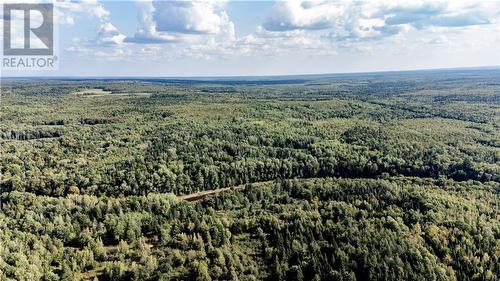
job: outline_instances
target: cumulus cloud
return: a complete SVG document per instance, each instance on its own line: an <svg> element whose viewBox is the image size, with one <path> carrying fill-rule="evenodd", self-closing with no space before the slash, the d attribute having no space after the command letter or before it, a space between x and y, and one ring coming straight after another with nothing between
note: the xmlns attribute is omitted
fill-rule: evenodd
<svg viewBox="0 0 500 281"><path fill-rule="evenodd" d="M335 41L354 40L358 40L380 38L397 34L405 27L392 26L385 23L384 16L378 14L380 10L378 7L373 7L371 3L347 1L304 1L294 0L292 1L276 3L270 12L262 26L266 30L272 32L289 32L295 30L303 30L313 32L327 32L327 35L322 37Z"/></svg>
<svg viewBox="0 0 500 281"><path fill-rule="evenodd" d="M133 53L140 59L148 56L165 60L173 60L184 57L206 59L223 59L238 56L259 57L287 55L296 52L313 55L332 55L339 51L363 52L367 53L395 42L404 42L417 32L429 34L420 44L446 44L452 42L441 35L453 30L458 32L463 30L456 27L475 27L495 23L499 13L499 4L492 2L477 2L472 4L464 1L431 2L427 1L350 1L346 0L332 1L315 0L303 1L296 0L276 2L260 25L252 33L238 37L235 35L234 26L226 11L226 1L138 1L138 28L132 36L125 36L109 21L109 13L98 1L85 1L84 7L77 8L72 2L67 4L72 10L84 9L99 20L99 28L96 38L91 43L98 47L114 46L108 50L100 50L103 54L108 51L111 57Z"/></svg>
<svg viewBox="0 0 500 281"><path fill-rule="evenodd" d="M453 27L460 27L495 23L495 11L498 11L498 4L494 2L490 2L484 1L476 3L464 2L456 1L455 3L451 2L422 2L408 3L405 5L394 5L381 6L377 14L380 17L385 17L385 23L388 25L393 25L408 24L418 29L421 29L432 26Z"/></svg>
<svg viewBox="0 0 500 281"><path fill-rule="evenodd" d="M311 51L317 54L321 53L335 53L334 47L324 41L320 35L316 34L312 34L304 30L293 30L282 32L269 31L262 27L258 27L255 33L243 37L236 41L236 49L242 49L242 54L253 55L257 53L265 53L268 55L280 55L298 50L300 50L304 52Z"/></svg>
<svg viewBox="0 0 500 281"><path fill-rule="evenodd" d="M223 29L228 28L230 21L224 9L224 3L219 1L198 1L194 2L180 1L155 1L153 4L155 8L154 15L157 25L157 30L165 32L191 33L198 34L215 34L220 33Z"/></svg>
<svg viewBox="0 0 500 281"><path fill-rule="evenodd" d="M125 38L125 42L144 44L150 44L163 43L176 42L180 40L180 36L158 31L154 14L156 9L152 1L147 1L138 3L139 10L138 17L139 21L138 26L139 26L134 36Z"/></svg>
<svg viewBox="0 0 500 281"><path fill-rule="evenodd" d="M346 4L339 2L315 1L300 1L294 0L292 1L285 1L276 3L272 9L263 25L264 28L269 31L287 31L300 29L309 30L319 30L333 27L335 23L342 19L346 11Z"/></svg>
<svg viewBox="0 0 500 281"><path fill-rule="evenodd" d="M100 45L113 45L122 44L126 36L119 31L114 25L109 22L104 22L100 24L100 27L97 36L96 42Z"/></svg>
<svg viewBox="0 0 500 281"><path fill-rule="evenodd" d="M439 45L446 44L450 43L450 41L447 36L442 35L440 36L439 36L427 41L424 41L424 43L432 45Z"/></svg>
<svg viewBox="0 0 500 281"><path fill-rule="evenodd" d="M225 2L219 1L142 1L137 3L138 11L138 28L133 36L124 36L109 20L109 16L104 14L100 20L99 29L95 40L86 43L82 41L66 50L81 53L88 53L92 48L105 47L114 47L112 48L99 48L100 53L110 53L109 57L112 58L120 54L130 54L125 52L117 52L112 49L128 50L136 54L141 58L147 56L169 60L182 57L201 58L205 59L226 56L234 52L237 45L234 29L234 24L230 21L225 9Z"/></svg>
<svg viewBox="0 0 500 281"><path fill-rule="evenodd" d="M225 9L225 2L221 1L212 0L210 1L153 1L140 3L141 7L141 11L139 17L139 28L134 36L126 39L127 42L142 43L165 43L183 41L187 41L196 39L196 35L222 35L234 37L234 24L230 21Z"/></svg>
<svg viewBox="0 0 500 281"><path fill-rule="evenodd" d="M111 22L109 18L110 13L106 10L104 8L99 2L92 10L93 11L93 15L99 19L99 28L96 37L92 43L96 44L100 46L107 46L120 45L125 41L126 36L117 29Z"/></svg>
<svg viewBox="0 0 500 281"><path fill-rule="evenodd" d="M74 15L80 13L84 13L96 18L100 20L104 20L108 18L110 14L102 5L101 3L96 0L86 0L75 2L77 1L65 0L59 0L55 2L55 7L57 11L55 14L56 16L56 20L58 23L67 24L71 25L74 24Z"/></svg>
<svg viewBox="0 0 500 281"><path fill-rule="evenodd" d="M110 14L98 0L83 0L78 2L69 0L59 0L55 2L56 13L56 19L58 23L73 25L74 23L74 16L80 14L84 14L97 19L99 23L97 33L95 38L86 43L88 44L102 46L118 45L123 43L126 36L119 31L111 22L109 18ZM80 42L79 44L84 44L84 42ZM71 48L74 49L81 49L79 48Z"/></svg>
<svg viewBox="0 0 500 281"><path fill-rule="evenodd" d="M499 8L499 3L483 1L471 4L465 1L452 1L446 2L432 1L308 1L292 0L284 2L277 2L272 9L262 26L266 30L276 32L284 32L294 30L304 30L321 31L326 29L329 33L328 38L339 41L348 40L378 39L398 34L412 29L422 29L434 27L462 27L495 23Z"/></svg>

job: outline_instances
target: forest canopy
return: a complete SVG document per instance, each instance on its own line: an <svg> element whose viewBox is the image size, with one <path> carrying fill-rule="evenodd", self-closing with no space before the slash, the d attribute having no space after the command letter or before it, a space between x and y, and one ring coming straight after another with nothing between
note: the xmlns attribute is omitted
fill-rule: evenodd
<svg viewBox="0 0 500 281"><path fill-rule="evenodd" d="M454 70L447 71L293 77L289 79L254 81L237 80L209 81L155 79L113 80L2 80L0 123L0 280L194 280L497 280L499 272L500 228L498 208L500 185L500 83L498 70ZM214 195L187 202L181 196L211 190Z"/></svg>

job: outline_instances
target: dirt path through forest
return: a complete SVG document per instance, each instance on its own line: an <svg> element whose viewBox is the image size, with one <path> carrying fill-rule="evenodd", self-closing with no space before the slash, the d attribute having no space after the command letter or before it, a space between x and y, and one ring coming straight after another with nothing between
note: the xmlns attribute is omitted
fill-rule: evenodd
<svg viewBox="0 0 500 281"><path fill-rule="evenodd" d="M240 185L231 187L222 188L211 190L200 191L198 192L185 195L178 196L178 198L188 201L197 201L202 199L208 196L211 196L219 193L224 192L231 190L242 190L245 188L246 184L242 184L244 185ZM273 180L269 181L259 182L253 183L249 183L254 187L260 187L271 184L275 181Z"/></svg>

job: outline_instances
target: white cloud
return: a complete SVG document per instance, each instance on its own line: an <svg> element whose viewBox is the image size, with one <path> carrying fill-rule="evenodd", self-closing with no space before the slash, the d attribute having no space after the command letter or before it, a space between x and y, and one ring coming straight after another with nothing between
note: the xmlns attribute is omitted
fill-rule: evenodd
<svg viewBox="0 0 500 281"><path fill-rule="evenodd" d="M69 0L59 0L54 4L57 10L56 15L59 23L64 23L72 25L74 22L74 16L80 14L85 14L97 19L99 23L97 33L95 38L86 42L79 42L79 44L86 44L92 46L104 46L119 45L123 43L126 37L126 36L119 31L111 22L109 18L110 14L98 0L84 0L76 2ZM78 47L70 48L67 50L83 50L82 46Z"/></svg>
<svg viewBox="0 0 500 281"><path fill-rule="evenodd" d="M231 23L224 9L224 2L211 0L213 1L158 1L152 2L155 8L154 17L158 31L167 32L189 33L200 34L217 34L231 27Z"/></svg>
<svg viewBox="0 0 500 281"><path fill-rule="evenodd" d="M425 41L423 42L429 44L434 45L438 45L449 44L450 42L450 41L447 36L443 35L441 35L439 36L427 41Z"/></svg>
<svg viewBox="0 0 500 281"><path fill-rule="evenodd" d="M55 1L55 5L56 13L55 12L56 23L63 24L74 25L74 16L78 14L87 14L98 19L102 21L107 20L110 14L102 5L101 3L96 0L85 0L76 2L69 0L59 0Z"/></svg>
<svg viewBox="0 0 500 281"><path fill-rule="evenodd" d="M127 42L134 43L143 43L147 44L156 43L168 43L180 41L180 37L170 34L158 32L156 26L156 22L154 18L155 8L152 1L138 2L139 11L138 16L139 16L138 29L133 37L128 37L124 40Z"/></svg>
<svg viewBox="0 0 500 281"><path fill-rule="evenodd" d="M126 37L109 21L109 13L97 1L85 1L84 8L68 4L73 10L86 11L98 19L100 23L96 39L86 44L81 42L71 50L77 52L92 54L92 48L105 58L115 58L121 55L138 60L152 59L166 61L184 58L209 60L242 57L284 57L296 54L315 56L331 56L341 52L359 53L382 52L395 45L399 46L399 52L408 52L405 43L414 36L426 35L412 45L416 48L428 47L428 44L449 45L456 44L456 40L444 36L450 32L463 33L467 29L482 29L496 22L495 15L498 15L498 3L440 2L418 1L302 1L294 0L286 2L276 2L263 23L251 34L236 38L233 24L226 11L226 3L221 1L171 1L139 1L139 21L137 30L133 36Z"/></svg>
<svg viewBox="0 0 500 281"><path fill-rule="evenodd" d="M122 44L126 36L124 35L120 32L118 30L114 25L109 22L103 22L100 26L97 36L96 40L98 44L103 45L113 45Z"/></svg>
<svg viewBox="0 0 500 281"><path fill-rule="evenodd" d="M331 28L345 17L346 7L347 3L339 2L315 1L303 1L293 0L291 1L285 1L276 3L270 12L266 21L264 22L263 27L269 31L286 31L299 29L310 30L318 30Z"/></svg>
<svg viewBox="0 0 500 281"><path fill-rule="evenodd" d="M363 1L307 1L294 0L283 2L277 2L272 9L263 25L266 30L270 31L283 32L293 30L327 30L331 39L335 41L350 40L378 39L402 33L412 28L419 29L438 27L462 27L495 23L499 10L498 2L481 1L474 3L463 1Z"/></svg>
<svg viewBox="0 0 500 281"><path fill-rule="evenodd" d="M230 21L225 9L225 1L220 1L213 0L209 1L151 1L139 3L141 10L139 16L139 28L134 36L126 39L127 42L140 43L168 43L182 41L195 41L199 39L204 39L208 36L225 36L226 39L234 37L234 24Z"/></svg>

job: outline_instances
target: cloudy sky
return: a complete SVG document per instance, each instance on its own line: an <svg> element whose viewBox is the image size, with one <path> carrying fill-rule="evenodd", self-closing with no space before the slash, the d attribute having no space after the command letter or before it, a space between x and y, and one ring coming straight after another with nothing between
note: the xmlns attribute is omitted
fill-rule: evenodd
<svg viewBox="0 0 500 281"><path fill-rule="evenodd" d="M223 1L201 1L197 2L179 1L101 1L91 0L78 2L60 1L56 3L58 34L57 50L60 62L58 71L35 73L17 73L3 71L3 75L113 76L212 76L297 74L396 70L500 65L500 1L388 1Z"/></svg>

